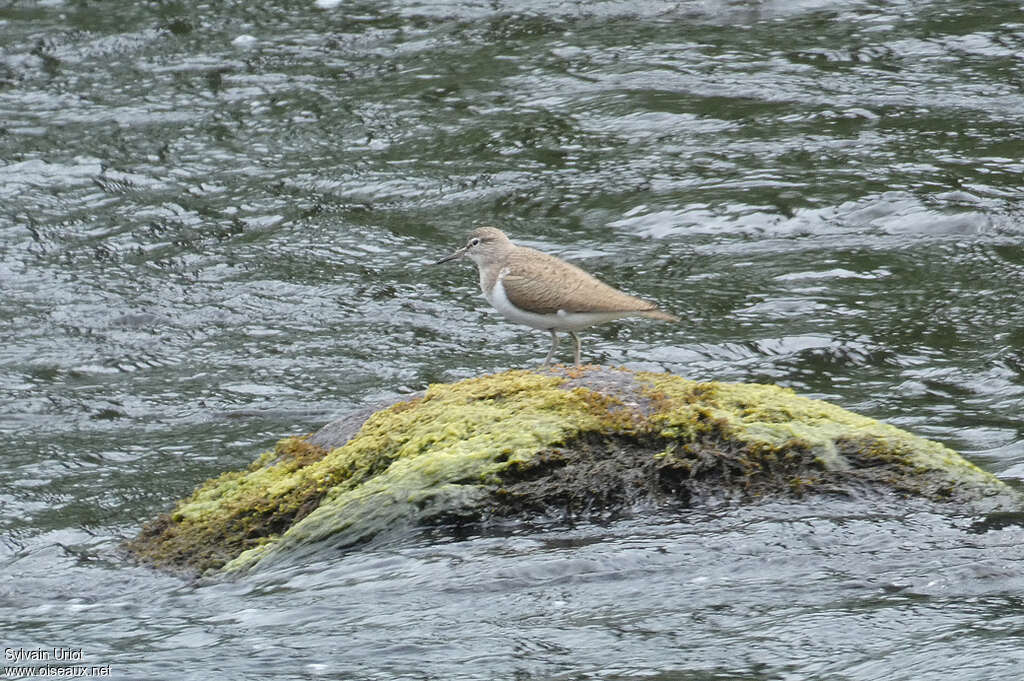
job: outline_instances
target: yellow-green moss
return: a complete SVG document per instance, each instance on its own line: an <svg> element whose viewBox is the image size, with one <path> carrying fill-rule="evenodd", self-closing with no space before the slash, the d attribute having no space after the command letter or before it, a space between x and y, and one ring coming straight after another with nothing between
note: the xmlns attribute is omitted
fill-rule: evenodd
<svg viewBox="0 0 1024 681"><path fill-rule="evenodd" d="M331 529L309 530L334 510L349 508L355 519L361 504L382 494L398 502L428 497L443 478L484 483L495 470L494 459L526 457L540 445L567 438L581 428L596 427L596 419L580 395L556 389L562 379L521 371L467 380L453 386L431 386L423 398L396 404L371 416L350 443L333 451L310 455L299 438L282 439L274 452L262 455L248 471L227 473L204 484L170 513L148 525L128 549L160 566L204 570L215 568L248 549L258 549L288 528L292 537L303 537L306 531L317 537ZM313 504L319 515L303 526L291 524L305 517L301 511Z"/></svg>
<svg viewBox="0 0 1024 681"><path fill-rule="evenodd" d="M515 371L430 387L422 397L396 404L372 415L349 442L329 452L298 438L287 438L244 471L225 474L204 484L168 514L147 525L128 548L158 566L201 572L211 570L240 571L292 555L331 536L348 546L395 525L482 509L496 498L515 498L514 481L525 471L564 464L563 451L588 438L616 438L650 448L647 453L630 443L636 462L680 483L728 457L727 478L750 490L753 481L774 476L775 486L798 494L821 478L865 465L874 470L872 481L933 498L944 498L965 487L978 496L1006 491L1004 485L943 446L821 401L804 398L776 386L694 382L672 375L624 372L623 376L636 383L646 407L627 406L621 395L566 382L587 379L587 371L557 375ZM602 454L593 439L587 447Z"/></svg>
<svg viewBox="0 0 1024 681"><path fill-rule="evenodd" d="M773 385L717 383L689 384L665 374L638 374L667 396L669 407L652 417L651 422L660 426L665 434L690 436L705 423L713 422L727 439L733 439L755 446L765 446L780 450L804 446L813 451L826 470L845 470L851 467L849 453L875 462L896 464L910 471L947 471L964 483L1003 488L1003 484L950 449L885 423L853 413L830 403L797 395L792 390Z"/></svg>

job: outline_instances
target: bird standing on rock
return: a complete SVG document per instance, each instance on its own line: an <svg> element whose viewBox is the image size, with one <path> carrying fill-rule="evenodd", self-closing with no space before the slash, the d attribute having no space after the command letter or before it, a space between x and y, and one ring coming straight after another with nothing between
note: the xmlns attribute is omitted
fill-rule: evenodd
<svg viewBox="0 0 1024 681"><path fill-rule="evenodd" d="M600 281L578 267L535 249L515 246L499 228L483 227L471 232L465 245L433 264L438 264L465 257L472 259L478 267L482 292L489 303L509 320L552 333L552 344L545 361L545 366L550 364L558 342L557 331L567 331L575 341L575 365L580 366L581 342L575 331L600 323L628 316L639 316L668 321L680 321L677 317L662 311L653 303L624 293Z"/></svg>

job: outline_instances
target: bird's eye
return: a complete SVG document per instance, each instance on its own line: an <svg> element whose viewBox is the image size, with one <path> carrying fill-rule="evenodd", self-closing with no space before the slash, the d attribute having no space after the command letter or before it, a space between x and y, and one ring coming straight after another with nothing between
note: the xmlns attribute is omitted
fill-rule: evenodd
<svg viewBox="0 0 1024 681"><path fill-rule="evenodd" d="M480 239L478 238L474 238L470 240L469 245L471 246L475 246L479 244L480 243Z"/></svg>

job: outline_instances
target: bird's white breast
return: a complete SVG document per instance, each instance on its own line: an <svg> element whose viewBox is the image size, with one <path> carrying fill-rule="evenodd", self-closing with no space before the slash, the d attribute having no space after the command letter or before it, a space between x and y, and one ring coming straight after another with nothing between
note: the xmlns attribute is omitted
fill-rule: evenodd
<svg viewBox="0 0 1024 681"><path fill-rule="evenodd" d="M503 269L489 292L484 288L484 294L489 303L506 318L514 322L524 324L533 328L544 330L569 331L581 329L596 324L628 316L629 312L567 312L563 310L548 314L538 314L516 307L508 298L503 283L507 270Z"/></svg>

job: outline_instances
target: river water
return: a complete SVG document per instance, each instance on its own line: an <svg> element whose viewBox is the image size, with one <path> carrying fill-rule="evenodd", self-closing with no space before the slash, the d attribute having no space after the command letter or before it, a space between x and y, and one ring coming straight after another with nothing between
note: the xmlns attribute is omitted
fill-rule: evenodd
<svg viewBox="0 0 1024 681"><path fill-rule="evenodd" d="M1011 679L1024 672L1024 532L1019 514L973 518L910 504L824 499L657 514L571 527L555 524L461 537L415 531L230 583L195 584L124 562L117 545L205 478L245 466L280 437L313 430L336 414L433 383L540 363L548 337L499 319L481 298L470 265L428 266L481 224L497 224L519 242L563 256L684 318L683 325L628 320L585 332L585 360L713 380L774 382L937 439L1015 484L1024 476L1024 214L1024 10L1019 2L970 0L587 2L47 2L0 6L0 537L0 639L7 667L34 651L81 651L81 663L127 679L834 679L838 680Z"/></svg>

